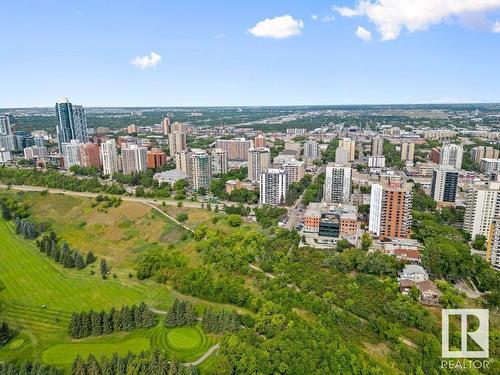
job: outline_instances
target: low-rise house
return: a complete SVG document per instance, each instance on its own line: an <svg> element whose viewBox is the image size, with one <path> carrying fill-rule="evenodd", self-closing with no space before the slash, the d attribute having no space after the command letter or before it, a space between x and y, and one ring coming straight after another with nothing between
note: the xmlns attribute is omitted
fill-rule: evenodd
<svg viewBox="0 0 500 375"><path fill-rule="evenodd" d="M400 282L400 290L402 294L407 295L410 291L412 287L417 288L420 292L420 302L424 304L436 306L440 304L440 299L442 294L435 284L430 280L415 281L407 279L401 279Z"/></svg>

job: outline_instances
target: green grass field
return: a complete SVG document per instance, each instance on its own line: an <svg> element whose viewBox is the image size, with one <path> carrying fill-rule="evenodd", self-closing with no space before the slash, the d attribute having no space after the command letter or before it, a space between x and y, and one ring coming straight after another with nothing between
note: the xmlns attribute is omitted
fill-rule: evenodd
<svg viewBox="0 0 500 375"><path fill-rule="evenodd" d="M152 246L161 246L164 240L177 240L180 231L177 225L143 207L139 211L135 203L130 206L126 203L122 204L121 211L113 212L109 223L103 224L104 217L90 208L92 200L83 198L69 198L58 195L31 194L23 194L22 199L30 204L34 218L48 220L59 235L70 238L72 245L82 249L78 244L91 243L97 256L105 256L112 261L112 272L118 273L118 278L100 279L97 265L90 265L82 271L65 269L41 253L32 241L25 240L14 232L13 223L0 220L0 321L6 321L18 333L10 343L0 349L0 361L10 361L39 360L68 370L72 360L79 354L86 357L90 352L98 357L116 352L123 354L129 351L137 353L144 350L159 349L167 355L185 362L195 361L218 341L217 337L206 335L200 326L170 329L163 327L163 315L156 327L79 340L72 340L66 332L72 311L93 310L103 310L144 301L150 306L163 310L168 309L175 298L190 299L200 313L204 307L231 309L235 306L217 304L183 295L151 280L141 281L128 277L128 272L138 254ZM101 222L102 233L109 247L118 227L120 231L135 231L130 239L121 235L112 250L96 245L97 239L89 239L88 233L93 230L87 224L93 220ZM142 239L141 234L145 225L153 225L154 230L162 229L152 238L150 232ZM178 244L191 248L195 241L189 240ZM199 368L209 368L212 361L208 361ZM130 219L126 219L129 212L133 212ZM75 223L76 215L82 221ZM96 271L95 275L90 274L91 268Z"/></svg>

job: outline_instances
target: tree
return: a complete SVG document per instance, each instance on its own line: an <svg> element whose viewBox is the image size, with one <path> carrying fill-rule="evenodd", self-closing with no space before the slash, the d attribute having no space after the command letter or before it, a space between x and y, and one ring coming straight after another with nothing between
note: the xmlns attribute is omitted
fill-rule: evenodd
<svg viewBox="0 0 500 375"><path fill-rule="evenodd" d="M107 274L109 273L109 268L105 259L101 259L100 268L100 272L103 279L105 279Z"/></svg>
<svg viewBox="0 0 500 375"><path fill-rule="evenodd" d="M237 227L241 225L242 221L241 216L234 214L232 214L228 216L227 220L230 226L235 227Z"/></svg>
<svg viewBox="0 0 500 375"><path fill-rule="evenodd" d="M473 242L472 243L472 247L477 250L482 250L482 251L486 250L485 246L486 242L486 237L483 235L476 235L476 236Z"/></svg>
<svg viewBox="0 0 500 375"><path fill-rule="evenodd" d="M188 214L184 213L179 213L178 215L177 213L176 220L182 223L183 222L187 221L188 219Z"/></svg>
<svg viewBox="0 0 500 375"><path fill-rule="evenodd" d="M90 251L87 253L86 262L87 264L91 264L95 262L96 260L96 258L92 251Z"/></svg>
<svg viewBox="0 0 500 375"><path fill-rule="evenodd" d="M373 241L369 233L368 232L364 232L361 238L361 249L365 251L368 251L372 245Z"/></svg>

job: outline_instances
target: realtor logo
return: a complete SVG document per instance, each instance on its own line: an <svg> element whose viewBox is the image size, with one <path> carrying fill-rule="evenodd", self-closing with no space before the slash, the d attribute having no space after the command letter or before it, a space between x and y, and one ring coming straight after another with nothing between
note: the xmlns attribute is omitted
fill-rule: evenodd
<svg viewBox="0 0 500 375"><path fill-rule="evenodd" d="M489 358L489 309L442 309L442 358ZM450 350L449 330L450 316L458 316L460 320L460 328L461 350ZM468 317L476 317L479 321L479 325L476 330L468 331ZM468 350L468 340L472 340L481 350Z"/></svg>

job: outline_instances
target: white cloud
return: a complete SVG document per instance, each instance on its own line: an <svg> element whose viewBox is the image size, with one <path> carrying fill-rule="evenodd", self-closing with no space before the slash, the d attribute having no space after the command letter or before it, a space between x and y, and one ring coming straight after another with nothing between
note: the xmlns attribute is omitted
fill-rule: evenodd
<svg viewBox="0 0 500 375"><path fill-rule="evenodd" d="M493 25L492 27L492 31L495 33L500 33L500 21L496 21Z"/></svg>
<svg viewBox="0 0 500 375"><path fill-rule="evenodd" d="M311 19L314 21L316 21L318 19L318 15L311 15Z"/></svg>
<svg viewBox="0 0 500 375"><path fill-rule="evenodd" d="M303 28L304 24L302 20L296 19L289 15L283 15L285 16L280 16L270 19L266 19L257 23L254 27L248 30L248 34L249 33L257 37L264 37L278 39L282 39L301 34L301 29Z"/></svg>
<svg viewBox="0 0 500 375"><path fill-rule="evenodd" d="M228 37L228 34L224 33L221 33L217 34L213 37L216 39L223 39Z"/></svg>
<svg viewBox="0 0 500 375"><path fill-rule="evenodd" d="M500 10L500 0L421 0L417 1L413 0L358 0L354 8L344 7L335 7L334 9L344 17L365 16L375 24L382 37L382 40L393 40L398 38L401 32L404 27L411 32L427 30L431 25L442 23L445 19L453 17L462 17L474 14L480 14L495 10Z"/></svg>
<svg viewBox="0 0 500 375"><path fill-rule="evenodd" d="M358 26L356 32L355 31L356 36L357 36L364 41L367 42L371 41L372 37L372 33L368 30L360 26Z"/></svg>
<svg viewBox="0 0 500 375"><path fill-rule="evenodd" d="M162 59L162 57L158 54L154 52L151 52L149 56L148 55L144 56L138 56L134 58L130 63L141 69L145 69L154 68Z"/></svg>
<svg viewBox="0 0 500 375"><path fill-rule="evenodd" d="M332 15L327 15L322 18L322 22L327 23L333 22L335 19L336 18Z"/></svg>

